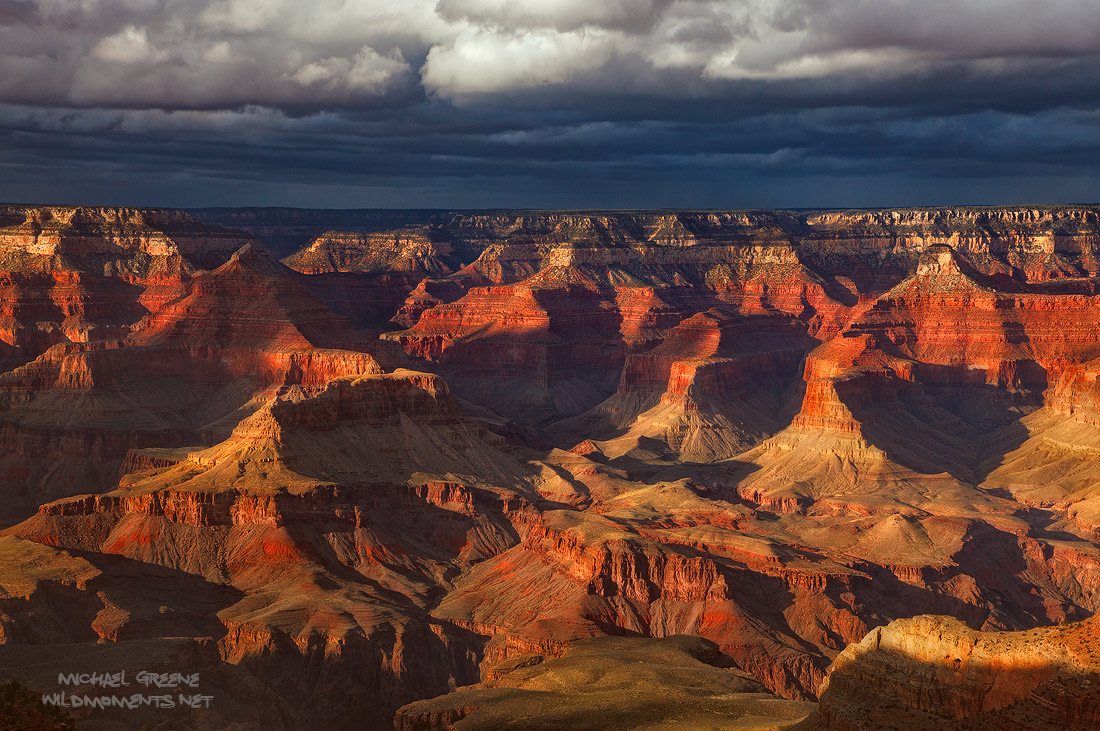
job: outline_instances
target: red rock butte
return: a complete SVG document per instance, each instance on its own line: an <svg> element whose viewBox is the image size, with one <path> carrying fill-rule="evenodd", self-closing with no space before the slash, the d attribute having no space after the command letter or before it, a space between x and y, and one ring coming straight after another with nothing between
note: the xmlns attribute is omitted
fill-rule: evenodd
<svg viewBox="0 0 1100 731"><path fill-rule="evenodd" d="M279 729L346 729L641 728L1092 728L1100 727L1100 663L1092 648L1100 582L1100 208L1083 206L817 211L549 212L198 210L0 206L0 674L44 690L80 664L201 671L215 683L213 707L121 716L74 708L78 722Z"/></svg>

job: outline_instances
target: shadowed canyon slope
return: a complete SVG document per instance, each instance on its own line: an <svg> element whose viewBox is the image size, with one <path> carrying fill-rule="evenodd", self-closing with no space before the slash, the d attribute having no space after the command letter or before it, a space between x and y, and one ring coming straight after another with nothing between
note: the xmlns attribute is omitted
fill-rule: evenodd
<svg viewBox="0 0 1100 731"><path fill-rule="evenodd" d="M268 728L485 728L518 713L534 728L579 728L605 705L624 729L650 711L629 701L638 692L669 697L662 729L741 717L741 728L857 728L858 714L911 712L912 729L989 716L1006 725L1038 714L1060 685L1087 681L1054 625L1088 620L1100 606L1100 263L1100 209L1086 207L798 212L335 212L274 209L175 211L0 206L0 478L5 498L0 509L0 655L37 646L58 668L82 644L131 643L163 660L166 643L236 688L263 688L283 705L223 707L205 721ZM975 672L944 673L931 635L974 652ZM1008 632L1036 632L1050 652L1009 652ZM629 689L629 664L648 666L644 692ZM1069 725L1096 712L1086 705L1058 710ZM917 696L889 683L896 674L918 678ZM948 619L889 623L925 613Z"/></svg>

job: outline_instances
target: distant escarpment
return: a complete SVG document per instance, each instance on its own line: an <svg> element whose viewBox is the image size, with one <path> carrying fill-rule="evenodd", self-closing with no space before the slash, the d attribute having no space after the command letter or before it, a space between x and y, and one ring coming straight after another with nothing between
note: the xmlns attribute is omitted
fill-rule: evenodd
<svg viewBox="0 0 1100 731"><path fill-rule="evenodd" d="M1095 252L1100 224L1096 208L1051 207L1047 208L972 208L810 212L497 212L437 213L423 222L382 231L324 231L285 261L290 267L313 275L315 291L327 304L363 326L404 331L392 336L410 355L438 362L464 399L483 400L480 375L465 372L468 362L486 363L481 351L491 349L512 360L504 369L514 384L508 418L544 425L555 416L575 416L614 394L615 376L631 353L649 349L685 318L715 306L729 305L746 314L779 311L803 320L813 336L826 339L838 333L850 316L914 272L923 251L934 245L948 246L964 257L973 273L1002 291L1091 295L1097 290L1090 277L1097 273ZM554 353L566 349L579 354L588 378L577 379L574 366ZM582 348L571 340L575 321L594 334ZM496 347L501 336L515 343L511 349ZM559 300L576 313L566 315ZM531 376L511 376L517 368Z"/></svg>
<svg viewBox="0 0 1100 731"><path fill-rule="evenodd" d="M1057 278L1087 276L1097 273L1096 247L1100 224L1100 209L1089 207L1011 207L999 208L898 209L875 211L829 211L802 213L776 211L636 212L568 212L512 211L421 214L419 221L412 212L388 225L333 227L320 232L296 257L304 257L313 266L339 272L363 260L370 269L372 258L357 254L387 239L428 240L449 246L459 258L450 267L472 265L471 270L501 284L534 273L541 258L561 245L573 251L576 259L593 264L635 263L648 267L705 265L716 256L701 249L758 247L752 257L784 257L805 264L846 288L863 292L886 288L910 273L922 251L932 244L947 244L969 257L983 274L1017 282L1041 282ZM272 213L272 225L281 217ZM324 212L299 212L303 216Z"/></svg>

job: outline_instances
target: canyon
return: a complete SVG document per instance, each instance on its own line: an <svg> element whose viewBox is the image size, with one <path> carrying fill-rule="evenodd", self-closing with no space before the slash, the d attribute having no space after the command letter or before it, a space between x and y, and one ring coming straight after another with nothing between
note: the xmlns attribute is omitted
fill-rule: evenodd
<svg viewBox="0 0 1100 731"><path fill-rule="evenodd" d="M1094 728L1100 721L1094 633L1100 590L1100 208L1081 206L815 211L338 211L0 206L0 676L42 686L86 652L123 667L199 668L220 688L213 709L124 717L112 710L77 712L82 725L171 719L192 728L366 729L591 728Z"/></svg>

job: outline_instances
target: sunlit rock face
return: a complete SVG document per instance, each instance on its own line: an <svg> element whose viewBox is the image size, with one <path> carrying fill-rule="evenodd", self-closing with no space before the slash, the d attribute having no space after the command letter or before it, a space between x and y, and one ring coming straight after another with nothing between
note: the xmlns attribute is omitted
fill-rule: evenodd
<svg viewBox="0 0 1100 731"><path fill-rule="evenodd" d="M479 685L403 707L395 716L393 727L399 731L440 731L451 728L495 730L521 719L531 728L628 728L646 724L675 729L706 728L734 724L736 728L762 731L794 729L814 714L811 703L781 700L771 695L757 681L730 666L730 659L709 642L695 637L675 636L660 639L603 637L575 642L559 657L535 654L523 655L486 667Z"/></svg>
<svg viewBox="0 0 1100 731"><path fill-rule="evenodd" d="M736 715L760 715L765 728L820 722L848 729L862 707L911 712L913 723L1020 724L1046 702L1069 727L1092 719L1090 701L1063 704L1057 691L1090 673L1070 641L1100 605L1099 431L1100 317L1095 250L1100 223L1095 208L922 209L866 212L486 212L355 215L344 212L222 212L263 239L302 244L280 263L255 237L168 211L97 208L0 208L0 524L4 525L0 644L29 647L192 639L210 668L283 699L283 728L389 728L397 709L399 728L489 727L508 712L563 714L568 707L634 713L622 668L607 687L546 689L558 669L584 679L605 650L579 641L627 635L642 645L607 645L607 662L686 666L687 676L647 677L655 693L681 694L693 674ZM254 707L221 717L228 722L276 723ZM945 644L966 650L965 671L942 665ZM467 684L479 687L431 702L425 700Z"/></svg>
<svg viewBox="0 0 1100 731"><path fill-rule="evenodd" d="M849 647L836 658L822 687L819 712L824 729L835 730L893 726L902 729L1003 729L1092 728L1100 721L1100 660L1094 651L1096 620L1020 632L978 632L949 617L922 616L893 622L872 631L864 640Z"/></svg>
<svg viewBox="0 0 1100 731"><path fill-rule="evenodd" d="M182 294L186 282L198 270L223 264L235 251L252 239L241 232L201 225L184 213L160 210L57 207L0 208L0 361L7 369L31 360L53 344L122 338L134 323Z"/></svg>

